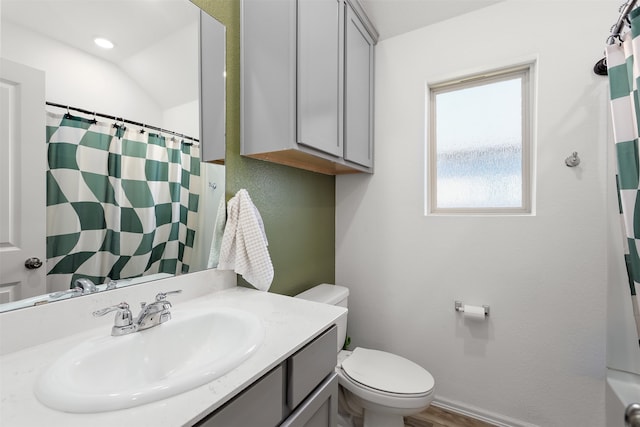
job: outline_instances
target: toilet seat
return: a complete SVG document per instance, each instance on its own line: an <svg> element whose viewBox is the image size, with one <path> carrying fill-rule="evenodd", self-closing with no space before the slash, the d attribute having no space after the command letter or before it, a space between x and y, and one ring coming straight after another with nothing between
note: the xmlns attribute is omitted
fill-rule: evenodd
<svg viewBox="0 0 640 427"><path fill-rule="evenodd" d="M337 369L340 384L355 395L363 399L363 405L369 402L388 408L393 408L398 411L413 410L427 407L433 398L434 380L430 373L418 365L400 356L376 350L357 348L350 354L341 352Z"/></svg>
<svg viewBox="0 0 640 427"><path fill-rule="evenodd" d="M435 382L430 373L423 368L411 361L400 356L382 351L363 348L358 347L349 356L340 363L344 373L354 381L366 387L380 391L386 394L409 397L413 395L417 397L427 394L433 389Z"/></svg>

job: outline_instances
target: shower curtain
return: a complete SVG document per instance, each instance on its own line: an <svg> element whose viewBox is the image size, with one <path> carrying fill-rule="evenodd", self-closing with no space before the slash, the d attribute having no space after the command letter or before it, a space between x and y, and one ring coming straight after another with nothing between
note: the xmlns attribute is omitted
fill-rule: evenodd
<svg viewBox="0 0 640 427"><path fill-rule="evenodd" d="M640 103L638 90L640 75L640 9L635 9L630 13L631 30L624 35L621 43L607 46L606 52L609 80L614 139L617 159L617 178L619 202L625 246L625 258L629 280L631 303L633 307L637 330L640 338L640 316L637 293L640 288L640 157L639 143Z"/></svg>
<svg viewBox="0 0 640 427"><path fill-rule="evenodd" d="M107 278L115 280L157 273L178 274L188 272L195 234L199 201L200 169L199 148L185 143L179 139L126 127L73 116L47 112L47 132L48 166L46 179L47 187L47 285L52 290L68 289L78 277L88 277L96 283L104 283Z"/></svg>

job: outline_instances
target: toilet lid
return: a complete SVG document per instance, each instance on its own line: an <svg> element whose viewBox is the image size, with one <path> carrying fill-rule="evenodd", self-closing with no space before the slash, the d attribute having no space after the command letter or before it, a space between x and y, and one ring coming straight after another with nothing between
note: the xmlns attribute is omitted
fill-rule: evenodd
<svg viewBox="0 0 640 427"><path fill-rule="evenodd" d="M362 348L357 348L342 363L342 368L345 373L354 380L366 386L383 391L400 394L423 394L432 390L435 383L431 374L423 368L411 361L397 355L381 351Z"/></svg>

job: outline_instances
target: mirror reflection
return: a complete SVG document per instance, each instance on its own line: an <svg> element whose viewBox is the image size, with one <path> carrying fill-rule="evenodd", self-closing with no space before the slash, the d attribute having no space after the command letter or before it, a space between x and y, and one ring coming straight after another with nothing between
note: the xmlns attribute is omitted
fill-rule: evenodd
<svg viewBox="0 0 640 427"><path fill-rule="evenodd" d="M218 141L201 135L200 70L199 50L201 10L187 0L66 1L52 0L3 0L1 14L2 99L1 103L3 170L0 248L0 304L0 311L43 303L216 267L216 215L224 210L224 165L201 161L203 151L211 153L215 144L224 146L224 132ZM206 15L204 25L220 26L203 32L216 35L219 52L214 53L224 68L224 26ZM224 105L224 91L208 104ZM223 72L207 73L216 76L224 88ZM222 124L225 118L207 118Z"/></svg>

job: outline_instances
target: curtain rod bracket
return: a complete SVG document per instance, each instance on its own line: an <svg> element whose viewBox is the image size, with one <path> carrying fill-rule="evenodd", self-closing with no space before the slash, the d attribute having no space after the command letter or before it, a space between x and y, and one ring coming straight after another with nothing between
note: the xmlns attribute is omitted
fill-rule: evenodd
<svg viewBox="0 0 640 427"><path fill-rule="evenodd" d="M606 40L606 44L611 45L615 43L622 44L622 32L625 26L630 26L631 22L629 16L630 13L634 8L638 0L628 0L618 8L620 15L616 23L610 28L610 34ZM595 74L604 76L609 74L608 72L606 57L599 60L594 66L593 70Z"/></svg>

